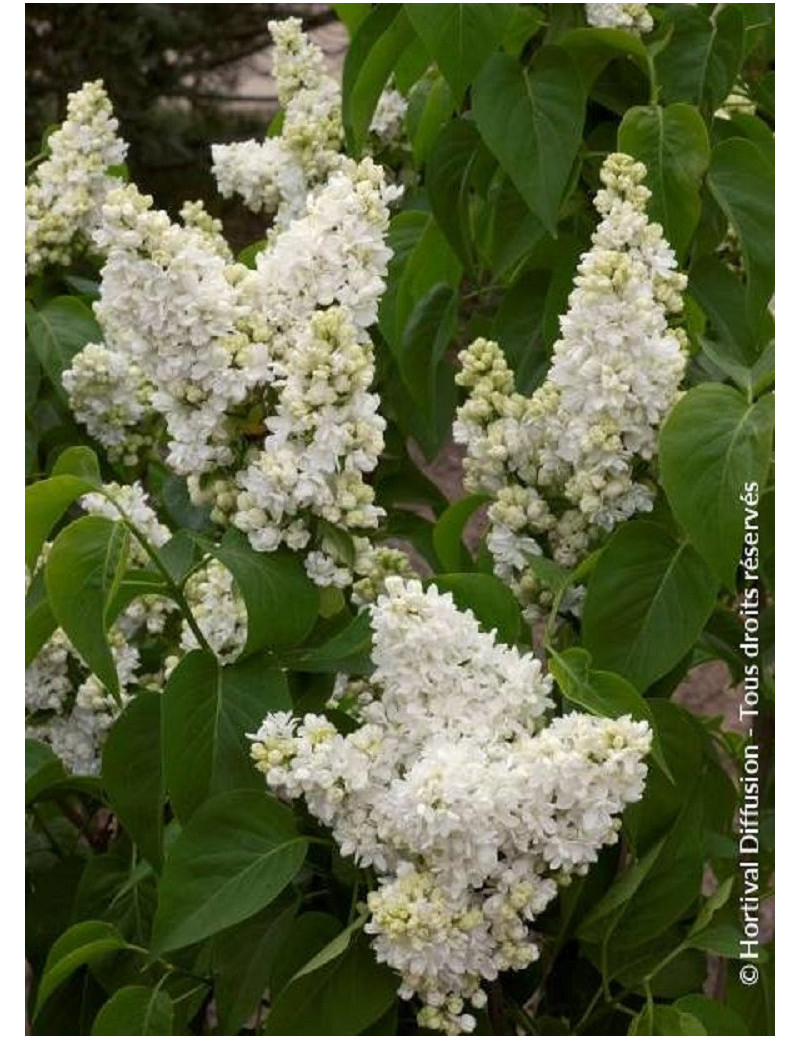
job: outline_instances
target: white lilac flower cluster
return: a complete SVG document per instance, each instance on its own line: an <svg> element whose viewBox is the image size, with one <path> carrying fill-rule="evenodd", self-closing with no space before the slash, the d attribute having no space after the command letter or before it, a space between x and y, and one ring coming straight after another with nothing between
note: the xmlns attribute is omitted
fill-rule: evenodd
<svg viewBox="0 0 800 1040"><path fill-rule="evenodd" d="M26 188L26 273L34 274L49 264L68 264L77 252L91 246L93 233L99 224L101 207L109 191L121 182L108 171L123 162L128 147L117 135L118 126L102 81L85 83L80 90L69 95L66 122L48 138L49 156L37 166Z"/></svg>
<svg viewBox="0 0 800 1040"><path fill-rule="evenodd" d="M155 435L145 432L145 425L152 410L152 387L137 364L124 353L111 350L104 344L90 343L74 356L71 367L63 372L62 381L68 395L71 409L77 421L83 424L91 436L104 446L110 460L134 467L141 454L155 440Z"/></svg>
<svg viewBox="0 0 800 1040"><path fill-rule="evenodd" d="M650 32L653 27L653 20L647 9L647 4L627 3L586 3L585 6L587 22L591 27L602 28L620 28L639 35Z"/></svg>
<svg viewBox="0 0 800 1040"><path fill-rule="evenodd" d="M130 184L108 194L96 240L107 256L95 312L105 335L105 344L91 344L78 354L63 379L76 415L113 456L128 462L149 440L145 430L166 428L168 465L187 479L195 503L210 502L215 521L232 522L245 531L256 549L269 552L284 543L295 549L309 547L309 573L322 584L348 584L353 576L321 546L312 546L313 518L356 531L374 528L382 515L364 478L376 465L383 443L384 421L378 412L379 399L369 390L374 374L373 348L366 329L375 322L390 253L385 241L389 203L399 195L370 158L358 163L345 159L309 200L307 212L275 236L258 256L253 270L233 261L216 223L196 204L183 208L183 224L175 224Z"/></svg>
<svg viewBox="0 0 800 1040"><path fill-rule="evenodd" d="M651 736L648 726L627 716L613 720L573 713L547 722L552 682L535 657L497 643L493 634L482 632L471 612L457 610L450 595L392 575L371 611L375 670L370 680L339 684L337 703L354 715L359 727L343 737L322 714L296 719L286 712L269 714L252 740L252 758L271 789L286 799L304 798L310 812L331 829L342 854L374 869L378 886L368 895L368 931L378 958L402 975L401 997L421 999L420 1026L449 1034L471 1032L476 1021L466 1008L485 1005L484 983L506 970L524 968L539 956L532 923L572 875L585 873L603 846L617 841L620 812L642 795Z"/></svg>
<svg viewBox="0 0 800 1040"><path fill-rule="evenodd" d="M247 613L245 604L230 572L218 561L212 559L203 567L191 575L185 584L184 591L187 603L197 624L208 644L222 663L233 661L238 657L246 642L247 636ZM185 619L181 631L181 647L185 652L198 648L198 641Z"/></svg>
<svg viewBox="0 0 800 1040"><path fill-rule="evenodd" d="M681 311L685 276L675 271L676 259L658 224L647 222L646 205L651 192L644 186L645 167L624 154L610 154L600 171L603 184L594 201L602 218L592 237L592 248L582 256L547 378L529 398L515 392L513 375L498 344L480 338L459 355L463 367L456 380L470 391L454 422L454 440L466 446L465 483L469 490L490 493L488 544L498 576L512 587L534 617L541 591L530 571L529 560L545 552L566 568L576 565L602 534L636 512L652 509L653 487L639 478L638 469L656 454L658 427L677 398L686 363L685 334L668 325L668 315Z"/></svg>
<svg viewBox="0 0 800 1040"><path fill-rule="evenodd" d="M273 72L284 117L280 134L261 141L252 140L212 146L213 171L221 195L226 198L239 194L247 207L255 212L274 216L273 228L280 230L305 213L309 191L316 188L341 166L344 135L341 118L341 88L337 81L327 73L322 52L302 31L300 18L268 22L274 41ZM386 146L401 137L407 105L405 99L396 90L388 89L381 94L371 126L376 144Z"/></svg>
<svg viewBox="0 0 800 1040"><path fill-rule="evenodd" d="M161 633L175 606L159 596L146 596L138 599L126 608L111 627L108 636L120 688L120 704L113 698L95 675L89 674L81 658L62 629L56 629L25 673L26 735L49 744L70 773L78 775L93 775L99 773L101 749L109 728L137 687L160 683L161 676L144 674L137 642L142 635ZM104 485L104 494L97 493L84 496L80 503L88 514L117 520L123 512L155 547L163 546L170 536L169 530L159 522L139 484L128 486ZM134 539L130 541L129 560L132 566L144 566L149 561L145 551ZM37 568L46 560L50 545L45 546Z"/></svg>

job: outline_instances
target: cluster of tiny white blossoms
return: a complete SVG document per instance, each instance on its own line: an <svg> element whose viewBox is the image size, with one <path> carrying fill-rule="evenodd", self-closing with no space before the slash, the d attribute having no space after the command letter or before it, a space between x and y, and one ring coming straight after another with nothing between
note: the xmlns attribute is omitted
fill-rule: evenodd
<svg viewBox="0 0 800 1040"><path fill-rule="evenodd" d="M218 561L212 559L203 567L190 576L184 587L186 601L196 622L208 644L221 662L226 663L236 659L245 645L247 637L247 613L245 604L230 572ZM181 633L181 648L186 651L198 648L199 644L188 623L184 620Z"/></svg>
<svg viewBox="0 0 800 1040"><path fill-rule="evenodd" d="M590 26L598 28L619 28L627 30L638 35L650 32L653 27L653 20L647 9L647 4L627 3L586 3L585 6L587 21Z"/></svg>
<svg viewBox="0 0 800 1040"><path fill-rule="evenodd" d="M26 272L32 275L48 264L67 265L78 252L91 246L92 236L99 223L101 207L109 191L120 183L108 170L122 163L128 146L117 136L118 124L102 83L98 81L85 83L80 90L69 95L66 122L48 137L49 156L36 167L25 192L26 220Z"/></svg>
<svg viewBox="0 0 800 1040"><path fill-rule="evenodd" d="M63 373L62 382L68 394L71 409L76 419L86 427L88 433L105 447L110 461L119 461L128 466L135 465L143 449L153 442L153 437L146 434L143 427L152 409L152 386L143 376L140 367L125 354L111 350L104 344L89 343L74 357L71 367Z"/></svg>
<svg viewBox="0 0 800 1040"><path fill-rule="evenodd" d="M341 117L341 87L327 72L322 51L302 31L300 18L268 22L273 38L273 72L283 116L280 134L261 141L252 140L212 146L213 172L221 195L226 198L239 194L247 207L255 212L274 215L274 228L281 229L305 213L308 193L326 180L341 164L344 135ZM382 92L370 127L377 144L386 145L398 139L402 134L407 103L400 93L391 89Z"/></svg>
<svg viewBox="0 0 800 1040"><path fill-rule="evenodd" d="M157 595L139 598L127 607L109 629L108 638L120 688L120 702L116 701L97 677L89 672L64 632L57 628L25 672L26 735L49 744L70 772L77 775L94 775L99 772L101 750L111 724L134 694L135 688L160 683L163 676L144 673L138 643L139 637L161 633L175 608L172 603ZM123 513L156 548L162 546L170 537L169 530L159 522L139 484L129 485L107 484L104 491L83 496L80 503L88 514L119 520ZM132 539L129 546L129 564L142 568L150 561L142 545ZM46 543L36 568L43 566L51 547Z"/></svg>
<svg viewBox="0 0 800 1040"><path fill-rule="evenodd" d="M294 549L308 547L309 573L322 584L349 584L353 575L323 548L311 546L313 517L356 531L375 527L382 515L364 478L375 467L383 445L384 421L378 412L379 398L368 390L374 376L373 346L366 330L376 319L390 252L385 242L390 204L400 193L370 158L358 163L343 158L335 172L310 196L306 213L271 238L252 270L233 261L217 224L197 203L185 206L178 225L130 184L108 193L95 241L107 257L95 312L105 336L104 345L90 344L75 357L63 380L76 415L115 458L129 462L166 427L168 466L187 478L194 502L211 504L215 521L236 523L261 552L285 543Z"/></svg>
<svg viewBox="0 0 800 1040"><path fill-rule="evenodd" d="M636 512L652 509L654 488L635 475L637 462L643 465L656 454L658 427L677 398L686 363L685 333L668 325L668 314L680 312L686 277L675 271L676 259L658 224L647 222L646 205L651 192L644 186L645 166L618 152L609 156L601 169L602 187L594 201L602 219L592 237L592 247L581 259L548 376L530 398L515 392L513 375L498 344L480 338L459 355L463 367L456 380L470 392L454 423L454 438L468 449L463 469L468 490L490 493L488 546L494 558L496 574L513 588L534 617L541 592L529 568L530 559L545 552L566 568L575 566L602 534Z"/></svg>
<svg viewBox="0 0 800 1040"><path fill-rule="evenodd" d="M534 656L497 643L493 634L482 632L471 612L457 610L450 595L392 575L371 611L375 670L370 679L340 685L336 702L355 717L358 727L343 737L322 714L295 718L285 712L270 714L252 737L252 758L271 789L286 799L304 798L311 813L331 829L342 854L374 869L378 886L369 894L366 932L372 935L376 957L401 973L401 997L421 999L420 1026L449 1034L471 1032L476 1020L466 1009L485 1005L484 983L506 970L524 968L539 956L532 923L572 875L586 873L602 846L617 841L620 812L642 795L651 736L648 725L626 716L612 721L574 713L547 722L552 682Z"/></svg>
<svg viewBox="0 0 800 1040"><path fill-rule="evenodd" d="M374 505L374 491L364 478L376 467L383 445L384 420L379 413L379 397L368 390L374 378L374 351L367 329L375 322L390 253L384 239L388 228L388 205L400 192L386 183L381 168L367 158L358 164L347 161L310 200L306 215L292 223L257 259L257 266L242 286L251 308L260 315L269 342L266 353L246 352L244 364L277 393L276 404L264 418L265 438L249 452L234 481L238 489L232 519L258 550L269 551L284 543L293 549L308 548L307 570L319 584L348 584L352 579L342 561L322 547L311 549L312 517L355 531L376 528L383 512Z"/></svg>

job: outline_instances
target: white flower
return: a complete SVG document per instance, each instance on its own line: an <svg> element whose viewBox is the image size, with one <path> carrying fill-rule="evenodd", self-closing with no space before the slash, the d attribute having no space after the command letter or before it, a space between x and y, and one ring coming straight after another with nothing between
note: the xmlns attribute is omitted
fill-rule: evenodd
<svg viewBox="0 0 800 1040"><path fill-rule="evenodd" d="M140 432L140 428L151 410L152 387L142 374L138 366L123 353L110 350L103 344L89 343L74 356L70 367L63 372L62 381L68 394L70 406L76 419L85 425L90 435L103 445L111 459L134 465L137 460L139 450L148 443L148 438Z"/></svg>
<svg viewBox="0 0 800 1040"><path fill-rule="evenodd" d="M326 72L323 53L303 31L300 18L287 18L267 23L274 39L273 67L283 119L279 135L260 141L252 140L212 146L213 171L222 197L241 196L246 206L255 212L274 216L271 233L285 229L292 221L305 215L309 195L321 187L329 177L347 163L343 156L344 134L341 117L342 97L340 84ZM397 90L389 89L381 93L370 128L378 147L398 141L403 132L407 102Z"/></svg>
<svg viewBox="0 0 800 1040"><path fill-rule="evenodd" d="M245 645L247 637L247 613L245 605L231 574L220 562L212 559L201 569L190 576L185 586L185 596L192 613L203 635L219 659L223 663L235 660ZM181 647L185 650L197 649L199 642L184 619L181 635Z"/></svg>
<svg viewBox="0 0 800 1040"><path fill-rule="evenodd" d="M166 463L186 480L192 503L209 507L213 521L241 528L258 551L309 549L308 571L318 583L345 586L353 582L352 559L325 533L330 524L357 534L375 529L382 516L367 478L377 465L386 425L371 387L375 371L373 347L367 329L376 322L391 252L386 243L390 204L402 191L386 183L385 171L368 158L358 163L339 155L313 171L286 136L259 144L251 142L214 149L215 167L224 192L240 191L254 208L283 207L253 270L233 261L219 225L198 203L186 203L178 225L131 184L107 192L94 241L106 258L95 314L104 332L104 345L88 344L63 377L75 414L116 460L132 465L165 433ZM277 28L279 89L286 104L328 96L330 82L316 48L301 35L298 20Z"/></svg>
<svg viewBox="0 0 800 1040"><path fill-rule="evenodd" d="M601 28L622 28L638 35L650 32L653 27L653 20L647 9L647 4L627 3L587 3L585 6L587 21L590 26Z"/></svg>
<svg viewBox="0 0 800 1040"><path fill-rule="evenodd" d="M224 199L239 194L248 208L257 213L276 214L275 226L281 228L304 213L308 188L306 174L301 164L279 138L267 138L263 142L247 141L212 145L213 171L219 190Z"/></svg>
<svg viewBox="0 0 800 1040"><path fill-rule="evenodd" d="M494 635L482 632L471 612L457 610L450 595L391 574L371 611L375 670L369 681L338 682L333 702L354 715L359 727L343 737L324 716L306 715L301 721L284 712L269 715L252 739L252 759L270 787L285 798L303 797L310 812L331 829L342 853L376 869L379 887L368 895L370 917L364 929L372 936L376 956L402 974L401 996L421 998L420 1026L447 1033L471 1032L476 1022L466 1009L486 1003L482 984L506 970L524 968L540 955L529 926L557 894L557 884L573 873L585 873L603 845L616 842L621 811L642 795L651 736L647 723L571 714L547 723L551 684L535 657L497 643Z"/></svg>
<svg viewBox="0 0 800 1040"><path fill-rule="evenodd" d="M401 139L405 126L405 118L408 106L406 99L396 89L388 89L381 92L370 126L370 132L378 138L383 145L391 144Z"/></svg>
<svg viewBox="0 0 800 1040"><path fill-rule="evenodd" d="M48 139L49 157L38 165L26 189L26 271L33 274L48 264L68 264L75 253L90 246L93 233L99 224L101 207L109 191L122 182L108 173L109 168L122 164L128 147L116 134L118 126L101 80L84 84L80 90L68 95L67 120Z"/></svg>
<svg viewBox="0 0 800 1040"><path fill-rule="evenodd" d="M498 576L510 583L524 603L531 604L540 592L527 571L526 560L541 550L567 568L576 565L603 533L639 511L652 509L653 487L633 475L637 462L653 459L660 424L677 398L686 363L684 334L668 325L668 315L681 310L686 277L675 272L676 261L659 225L647 222L645 166L622 154L611 154L603 166L595 205L602 218L592 238L592 248L582 257L547 378L529 399L513 390L513 377L497 344L478 339L460 355L463 367L456 380L470 390L467 400L458 412L454 430L455 441L466 445L465 480L468 489L491 493L489 547L495 556Z"/></svg>

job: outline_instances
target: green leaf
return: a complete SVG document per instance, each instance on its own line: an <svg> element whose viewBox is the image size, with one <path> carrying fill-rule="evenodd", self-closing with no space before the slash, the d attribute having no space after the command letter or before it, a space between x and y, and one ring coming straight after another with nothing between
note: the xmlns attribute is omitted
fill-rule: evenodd
<svg viewBox="0 0 800 1040"><path fill-rule="evenodd" d="M143 986L126 986L116 991L103 1006L95 1018L91 1035L104 1036L120 1035L124 1036L145 1035L172 1036L173 1024L173 1006L171 998L164 990Z"/></svg>
<svg viewBox="0 0 800 1040"><path fill-rule="evenodd" d="M705 857L702 842L702 808L696 785L693 795L667 835L620 875L580 925L578 933L582 939L593 941L601 940L608 949L634 948L656 937L679 919L696 898L701 886Z"/></svg>
<svg viewBox="0 0 800 1040"><path fill-rule="evenodd" d="M771 394L751 403L737 390L717 383L705 383L690 390L672 410L661 430L659 451L661 466L661 479L674 514L718 579L732 589L745 535L746 516L757 523L758 513L739 497L747 493L745 485L756 484L764 488L770 464L774 417L774 401Z"/></svg>
<svg viewBox="0 0 800 1040"><path fill-rule="evenodd" d="M372 10L359 26L348 49L344 64L342 116L349 150L358 156L366 139L379 97L396 63L403 52L414 40L414 33L404 9L398 4L384 4Z"/></svg>
<svg viewBox="0 0 800 1040"><path fill-rule="evenodd" d="M637 520L625 524L614 533L602 554L589 581L583 615L583 641L598 668L619 673L641 691L669 671L688 651L700 634L716 600L717 584L702 559L688 543L679 541L664 529L652 523Z"/></svg>
<svg viewBox="0 0 800 1040"><path fill-rule="evenodd" d="M501 276L521 261L547 234L543 224L529 209L525 201L509 178L502 170L498 169L488 188L486 204L478 210L475 231L480 256L496 276Z"/></svg>
<svg viewBox="0 0 800 1040"><path fill-rule="evenodd" d="M459 118L448 123L439 135L431 151L427 169L426 185L431 207L437 223L452 248L466 267L471 270L474 262L472 240L469 222L469 193L473 169L484 146L474 124Z"/></svg>
<svg viewBox="0 0 800 1040"><path fill-rule="evenodd" d="M43 568L40 568L34 576L26 595L25 606L25 662L26 668L31 664L56 628L57 624L47 599Z"/></svg>
<svg viewBox="0 0 800 1040"><path fill-rule="evenodd" d="M268 712L292 709L285 673L257 656L242 662L222 667L210 653L197 650L184 657L167 681L163 704L163 741L166 784L174 810L181 821L186 822L210 795L237 788L262 788L263 780L252 764L247 733L256 731Z"/></svg>
<svg viewBox="0 0 800 1040"><path fill-rule="evenodd" d="M406 122L409 137L411 142L414 165L418 168L427 162L443 128L447 125L453 112L454 104L452 93L447 83L439 74L424 77L415 86L409 95Z"/></svg>
<svg viewBox="0 0 800 1040"><path fill-rule="evenodd" d="M268 986L273 998L285 988L302 968L340 934L342 927L341 921L332 914L318 911L306 911L296 916L291 933L281 945L270 975Z"/></svg>
<svg viewBox="0 0 800 1040"><path fill-rule="evenodd" d="M627 59L638 67L649 80L650 74L647 51L641 39L635 34L622 29L604 28L576 28L558 37L558 45L568 51L574 60L587 93L602 70L610 61L618 58Z"/></svg>
<svg viewBox="0 0 800 1040"><path fill-rule="evenodd" d="M173 527L180 527L192 532L206 533L214 530L210 520L210 505L196 506L190 500L186 479L163 471L160 475L157 467L151 464L148 468L148 476L151 480L153 489L159 496L167 519Z"/></svg>
<svg viewBox="0 0 800 1040"><path fill-rule="evenodd" d="M544 555L533 555L526 560L527 567L535 578L547 588L558 595L562 594L578 580L571 572Z"/></svg>
<svg viewBox="0 0 800 1040"><path fill-rule="evenodd" d="M89 919L102 920L112 924L127 941L141 945L148 943L156 906L156 876L148 863L136 857L129 841L124 839L113 842L108 852L92 855L86 863L72 906L73 920Z"/></svg>
<svg viewBox="0 0 800 1040"><path fill-rule="evenodd" d="M307 962L293 977L290 982L318 971L326 965L342 956L348 948L354 936L362 930L368 915L364 913L350 924Z"/></svg>
<svg viewBox="0 0 800 1040"><path fill-rule="evenodd" d="M712 193L737 233L743 254L747 278L747 300L748 318L751 328L758 328L763 320L763 312L774 291L775 214L774 209L774 170L757 146L750 141L738 137L723 142L713 149L708 175L708 183Z"/></svg>
<svg viewBox="0 0 800 1040"><path fill-rule="evenodd" d="M472 562L468 552L462 541L463 530L475 511L490 500L490 496L483 494L475 494L450 504L439 517L433 529L433 540L435 549L444 570L456 573L470 568Z"/></svg>
<svg viewBox="0 0 800 1040"><path fill-rule="evenodd" d="M265 991L271 983L272 972L281 954L281 947L295 929L297 904L290 896L280 898L252 917L215 936L213 942L213 972L215 980L214 993L222 1032L226 1035L236 1035L258 1007Z"/></svg>
<svg viewBox="0 0 800 1040"><path fill-rule="evenodd" d="M71 912L76 890L87 865L85 857L78 854L71 854L59 859L50 850L37 856L26 848L25 907L25 944L26 956L39 977L51 946L72 922ZM95 919L97 915L90 913L84 917ZM31 839L30 830L25 839Z"/></svg>
<svg viewBox="0 0 800 1040"><path fill-rule="evenodd" d="M577 68L567 52L557 47L545 47L537 52L528 71L507 55L497 54L490 59L475 84L473 103L475 120L482 137L533 212L551 233L555 234L562 197L568 184L582 136L584 116L585 96Z"/></svg>
<svg viewBox="0 0 800 1040"><path fill-rule="evenodd" d="M30 303L26 303L26 332L35 350L40 363L61 400L66 402L66 395L61 382L62 373L71 363L74 356L90 342L102 342L103 334L88 306L76 297L59 296L49 300L40 310Z"/></svg>
<svg viewBox="0 0 800 1040"><path fill-rule="evenodd" d="M701 106L708 114L718 108L728 96L733 87L742 62L744 45L744 25L742 15L736 4L721 5L708 17L708 7L686 4L672 4L669 11L673 31L668 46L657 55L655 61L658 82L665 102L684 101Z"/></svg>
<svg viewBox="0 0 800 1040"><path fill-rule="evenodd" d="M723 957L738 959L741 949L740 942L742 938L742 932L740 926L725 922L711 923L705 928L689 936L686 942L694 948Z"/></svg>
<svg viewBox="0 0 800 1040"><path fill-rule="evenodd" d="M775 1036L775 978L774 963L769 963L766 959L770 952L770 945L765 945L760 948L763 955L760 959L758 981L749 986L742 985L739 973L741 966L737 959L731 959L727 965L727 976L725 986L726 1004L738 1013L747 1025L747 1036Z"/></svg>
<svg viewBox="0 0 800 1040"><path fill-rule="evenodd" d="M730 361L746 366L752 365L757 357L757 341L748 324L745 286L717 257L704 256L692 265L689 274L689 291L704 310L717 336L716 343L719 351Z"/></svg>
<svg viewBox="0 0 800 1040"><path fill-rule="evenodd" d="M26 414L32 411L36 403L41 383L42 373L41 366L29 335L25 336L25 410Z"/></svg>
<svg viewBox="0 0 800 1040"><path fill-rule="evenodd" d="M549 367L549 357L543 334L542 324L548 285L547 275L542 272L524 270L506 292L493 320L491 335L499 344L514 372L516 389L521 393L528 395L543 381Z"/></svg>
<svg viewBox="0 0 800 1040"><path fill-rule="evenodd" d="M646 1006L632 1022L627 1035L662 1036L707 1035L706 1031L701 1022L690 1013L678 1010L677 1007L660 1004Z"/></svg>
<svg viewBox="0 0 800 1040"><path fill-rule="evenodd" d="M503 50L515 57L519 57L525 46L541 27L544 20L543 12L538 9L528 5L515 4L513 15L505 34L503 42Z"/></svg>
<svg viewBox="0 0 800 1040"><path fill-rule="evenodd" d="M132 839L155 868L159 868L162 861L165 789L162 765L161 719L163 695L152 691L142 691L130 702L111 728L103 748L102 761L103 781L114 811Z"/></svg>
<svg viewBox="0 0 800 1040"><path fill-rule="evenodd" d="M245 602L248 616L248 634L242 657L267 647L277 649L302 643L316 622L319 606L319 589L309 580L299 556L288 551L280 550L270 553L256 552L250 545L246 535L231 528L226 533L220 544L209 550L230 571Z"/></svg>
<svg viewBox="0 0 800 1040"><path fill-rule="evenodd" d="M559 653L551 649L547 667L555 678L565 698L597 716L614 719L629 714L633 719L647 721L653 733L652 753L654 759L670 779L671 773L661 747L655 719L647 702L629 682L614 673L590 669L591 657L583 648L574 647Z"/></svg>
<svg viewBox="0 0 800 1040"><path fill-rule="evenodd" d="M168 850L159 890L159 902L154 925L153 950L159 954L196 943L255 914L271 903L290 882L301 867L306 855L307 841L297 833L292 812L265 793L248 790L227 791L210 799L200 807Z"/></svg>
<svg viewBox="0 0 800 1040"><path fill-rule="evenodd" d="M98 458L93 450L85 446L74 446L68 448L61 453L52 469L51 477L72 476L84 479L98 488L102 485L102 480Z"/></svg>
<svg viewBox="0 0 800 1040"><path fill-rule="evenodd" d="M653 772L648 777L643 799L627 807L624 819L626 836L632 849L641 854L669 832L688 802L697 796L698 777L704 774L704 784L708 784L709 762L707 758L703 731L690 713L672 702L653 696L647 700L659 738L663 754L669 768L669 775L663 772ZM704 825L710 826L707 818Z"/></svg>
<svg viewBox="0 0 800 1040"><path fill-rule="evenodd" d="M416 305L410 316L403 335L401 350L398 357L398 365L402 377L417 406L432 420L435 413L439 372L445 353L457 332L457 315L458 295L448 284L440 283L432 288Z"/></svg>
<svg viewBox="0 0 800 1040"><path fill-rule="evenodd" d="M735 137L748 139L757 147L767 161L774 166L775 162L775 134L765 121L755 115L744 112L735 112L727 118L718 118L713 121L713 133L715 141L720 141Z"/></svg>
<svg viewBox="0 0 800 1040"><path fill-rule="evenodd" d="M725 905L730 897L733 885L733 877L724 880L705 902L695 921L689 934L701 931L708 926L718 910Z"/></svg>
<svg viewBox="0 0 800 1040"><path fill-rule="evenodd" d="M160 561L172 579L177 585L182 586L190 573L200 561L204 552L191 532L180 530L173 535L158 551Z"/></svg>
<svg viewBox="0 0 800 1040"><path fill-rule="evenodd" d="M57 622L87 665L113 696L118 697L119 685L116 667L106 635L109 621L107 613L125 570L129 536L126 528L121 524L99 516L89 516L77 520L62 531L54 542L46 562L45 577L49 603Z"/></svg>
<svg viewBox="0 0 800 1040"><path fill-rule="evenodd" d="M514 645L519 636L521 625L519 608L513 595L505 585L492 575L478 573L438 574L429 580L441 591L451 594L458 609L471 611L479 623L486 631L495 632L498 641Z"/></svg>
<svg viewBox="0 0 800 1040"><path fill-rule="evenodd" d="M400 213L392 222L388 244L396 254L389 266L389 289L383 296L379 311L379 323L381 331L395 352L401 347L407 324L416 306L436 285L443 283L455 287L460 280L461 266L431 214L417 211Z"/></svg>
<svg viewBox="0 0 800 1040"><path fill-rule="evenodd" d="M667 239L680 259L685 255L700 217L700 186L709 162L710 147L705 124L697 109L685 104L675 104L668 107L634 107L626 113L619 127L618 148L647 165L646 184L653 194L647 206L651 218L662 224Z"/></svg>
<svg viewBox="0 0 800 1040"><path fill-rule="evenodd" d="M398 984L396 975L384 965L377 964L365 936L359 933L340 956L328 959L313 971L303 970L279 993L267 1018L265 1035L357 1035L382 1015L394 1000Z"/></svg>
<svg viewBox="0 0 800 1040"><path fill-rule="evenodd" d="M430 68L430 62L424 44L415 36L399 56L390 75L396 89L406 97L412 88Z"/></svg>
<svg viewBox="0 0 800 1040"><path fill-rule="evenodd" d="M721 1003L698 993L683 996L674 1003L673 1007L679 1012L688 1014L705 1027L707 1035L725 1036L748 1035L749 1031L745 1022L737 1012Z"/></svg>
<svg viewBox="0 0 800 1040"><path fill-rule="evenodd" d="M436 62L452 89L456 102L460 101L466 89L503 39L513 17L515 5L511 4L405 4L404 8L414 28L425 44L430 55Z"/></svg>
<svg viewBox="0 0 800 1040"><path fill-rule="evenodd" d="M351 39L359 27L371 13L372 5L368 3L341 3L331 5L340 21L346 26L349 35Z"/></svg>
<svg viewBox="0 0 800 1040"><path fill-rule="evenodd" d="M345 628L320 646L304 649L288 655L283 655L284 662L295 671L316 673L341 672L348 674L361 674L371 670L372 665L369 659L372 637L369 612L363 611L353 618Z"/></svg>
<svg viewBox="0 0 800 1040"><path fill-rule="evenodd" d="M643 855L628 865L624 872L617 877L598 902L593 905L590 911L583 920L577 934L582 940L597 941L603 937L605 927L610 921L613 925L617 911L621 912L634 896L655 864L664 847L665 839L662 839Z"/></svg>
<svg viewBox="0 0 800 1040"><path fill-rule="evenodd" d="M26 806L34 801L39 794L53 784L63 780L66 776L62 763L49 746L33 739L25 739L25 800Z"/></svg>
<svg viewBox="0 0 800 1040"><path fill-rule="evenodd" d="M81 496L95 490L94 484L84 478L64 475L38 482L26 488L25 495L25 564L32 570L36 564L43 545L52 529L71 504Z"/></svg>
<svg viewBox="0 0 800 1040"><path fill-rule="evenodd" d="M104 921L84 921L68 929L53 945L48 955L38 990L34 1015L36 1015L53 992L79 968L92 963L113 952L125 949L128 945L114 926Z"/></svg>

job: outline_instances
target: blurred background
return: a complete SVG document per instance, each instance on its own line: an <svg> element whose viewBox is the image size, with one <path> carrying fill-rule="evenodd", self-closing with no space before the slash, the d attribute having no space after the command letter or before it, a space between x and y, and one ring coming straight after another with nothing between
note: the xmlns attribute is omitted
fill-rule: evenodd
<svg viewBox="0 0 800 1040"><path fill-rule="evenodd" d="M323 50L332 68L341 68L348 35L329 4L25 4L26 52L26 158L40 152L44 133L64 118L67 94L88 80L103 79L120 123L120 133L129 144L128 163L132 180L154 197L157 205L176 215L184 200L202 198L213 212L225 218L229 235L246 241L263 232L263 222L238 205L218 199L210 172L209 144L263 136L277 106L271 70L269 19L297 16Z"/></svg>

